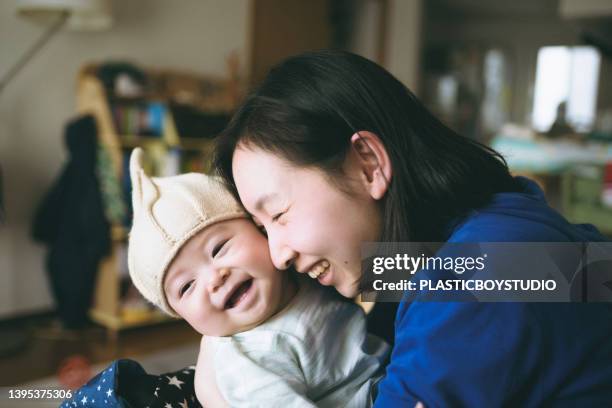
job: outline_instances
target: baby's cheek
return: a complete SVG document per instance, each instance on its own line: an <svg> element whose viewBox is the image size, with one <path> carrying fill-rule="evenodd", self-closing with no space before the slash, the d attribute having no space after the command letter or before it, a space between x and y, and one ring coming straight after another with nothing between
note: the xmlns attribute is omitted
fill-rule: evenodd
<svg viewBox="0 0 612 408"><path fill-rule="evenodd" d="M253 267L256 268L255 271L259 278L275 278L278 272L271 260L268 254L266 248L266 251L262 252L258 257L256 261L256 266L254 263Z"/></svg>
<svg viewBox="0 0 612 408"><path fill-rule="evenodd" d="M249 249L249 251L245 251L245 261L247 265L251 265L255 267L261 268L265 270L267 269L274 268L270 255L270 251L267 240L265 238L259 242L253 245Z"/></svg>

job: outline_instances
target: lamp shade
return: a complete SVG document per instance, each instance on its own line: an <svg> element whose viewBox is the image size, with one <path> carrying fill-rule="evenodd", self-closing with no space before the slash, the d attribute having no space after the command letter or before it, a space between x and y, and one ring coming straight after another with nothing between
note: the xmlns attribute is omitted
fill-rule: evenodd
<svg viewBox="0 0 612 408"><path fill-rule="evenodd" d="M113 22L110 5L108 0L17 0L17 11L19 15L26 19L47 25L52 21L55 21L63 15L67 15L66 26L69 29L79 31L91 31L104 30L110 28Z"/></svg>

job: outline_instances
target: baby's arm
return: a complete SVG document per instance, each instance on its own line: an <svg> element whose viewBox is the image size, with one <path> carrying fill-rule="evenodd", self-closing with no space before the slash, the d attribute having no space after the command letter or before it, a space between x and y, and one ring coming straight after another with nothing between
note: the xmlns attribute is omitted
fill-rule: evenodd
<svg viewBox="0 0 612 408"><path fill-rule="evenodd" d="M195 392L198 399L202 406L209 408L223 408L228 407L227 403L224 399L219 390L216 381L213 361L214 351L213 347L216 346L211 342L206 342L206 336L203 335L200 346L200 351L198 357L195 374Z"/></svg>

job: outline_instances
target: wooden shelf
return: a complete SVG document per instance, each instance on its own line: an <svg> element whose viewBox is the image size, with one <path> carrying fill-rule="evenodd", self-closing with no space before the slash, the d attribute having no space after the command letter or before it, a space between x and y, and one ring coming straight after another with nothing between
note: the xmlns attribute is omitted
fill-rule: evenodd
<svg viewBox="0 0 612 408"><path fill-rule="evenodd" d="M188 161L179 163L180 168L185 164L188 168L195 163L199 166L192 171L206 171L209 167L211 154L214 146L212 138L179 137L171 109L166 109L163 118L161 136L144 136L133 134L120 134L115 127L112 111L114 103L119 104L159 102L168 106L170 98L164 98L163 92L152 91L148 97L130 98L119 98L107 95L106 90L95 74L97 67L90 65L82 69L78 79L77 94L77 111L82 114L90 114L95 117L98 126L99 142L108 153L118 186L125 185L124 167L129 150L138 147L151 151L151 157L162 162L169 154L173 154L173 159L177 157L173 151L179 149L178 159ZM121 282L125 277L126 248L129 230L122 224L112 224L111 229L111 253L101 261L97 277L93 305L89 313L93 320L106 327L114 339L122 329L174 320L160 311L127 307L121 303ZM236 93L235 88L229 88L231 81L211 78L201 78L197 81L212 81L215 92L212 97L211 105L215 105L214 100L218 100L224 88L229 93ZM184 77L182 73L146 71L154 80L156 75L163 75L167 79ZM200 102L206 102L206 95L201 95ZM124 191L116 192L124 195ZM152 166L152 172L157 167Z"/></svg>
<svg viewBox="0 0 612 408"><path fill-rule="evenodd" d="M187 138L183 137L179 138L178 144L170 144L161 138L157 137L141 136L136 136L120 135L117 143L107 144L104 145L113 148L127 148L146 147L154 145L161 145L170 148L176 148L184 150L195 150L207 152L211 152L214 148L214 142L212 138Z"/></svg>
<svg viewBox="0 0 612 408"><path fill-rule="evenodd" d="M179 147L185 150L200 150L211 154L214 147L214 142L212 139L202 138L192 138L180 137L179 140Z"/></svg>
<svg viewBox="0 0 612 408"><path fill-rule="evenodd" d="M139 136L123 135L119 136L120 145L124 147L134 147L145 146L149 144L164 144L165 142L161 137L149 136Z"/></svg>
<svg viewBox="0 0 612 408"><path fill-rule="evenodd" d="M111 239L114 241L126 241L128 237L128 230L122 225L121 225L116 224L111 226Z"/></svg>

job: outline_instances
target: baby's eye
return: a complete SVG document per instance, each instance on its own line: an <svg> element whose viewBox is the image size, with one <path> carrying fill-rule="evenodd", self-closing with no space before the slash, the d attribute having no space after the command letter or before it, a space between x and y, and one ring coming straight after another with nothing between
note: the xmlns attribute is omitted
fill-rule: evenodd
<svg viewBox="0 0 612 408"><path fill-rule="evenodd" d="M211 255L214 259L216 256L221 250L229 240L223 240L225 241L220 241L220 242L216 244L212 251Z"/></svg>
<svg viewBox="0 0 612 408"><path fill-rule="evenodd" d="M183 285L180 289L179 293L179 297L182 297L187 290L192 286L193 282L193 280L191 280Z"/></svg>

